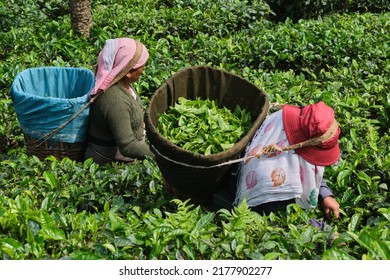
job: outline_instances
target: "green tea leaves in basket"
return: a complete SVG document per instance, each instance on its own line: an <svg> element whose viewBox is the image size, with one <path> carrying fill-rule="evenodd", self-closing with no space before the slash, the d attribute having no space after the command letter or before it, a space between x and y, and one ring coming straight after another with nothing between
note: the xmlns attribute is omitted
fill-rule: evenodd
<svg viewBox="0 0 390 280"><path fill-rule="evenodd" d="M238 105L233 112L225 107L219 109L214 100L203 100L199 98L192 100L180 97L175 105L170 107L165 113L159 114L157 129L163 136L176 145L184 149L192 152L206 155L219 153L230 148L236 143L248 132L252 125L251 116L245 109L241 109Z"/></svg>

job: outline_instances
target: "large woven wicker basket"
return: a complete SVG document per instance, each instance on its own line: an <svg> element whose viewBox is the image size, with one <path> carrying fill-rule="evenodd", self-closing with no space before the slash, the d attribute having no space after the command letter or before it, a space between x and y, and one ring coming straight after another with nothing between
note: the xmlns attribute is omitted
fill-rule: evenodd
<svg viewBox="0 0 390 280"><path fill-rule="evenodd" d="M89 110L86 106L89 100L89 93L93 86L95 81L93 72L87 69L66 67L38 67L28 69L23 71L16 76L11 87L11 97L13 101L16 114L22 129L24 136L27 153L43 159L51 155L61 159L67 157L71 159L79 161L83 159L86 144Z"/></svg>
<svg viewBox="0 0 390 280"><path fill-rule="evenodd" d="M81 142L69 143L57 141L44 141L40 144L39 139L34 138L24 135L24 139L28 155L34 155L42 160L49 156L53 156L59 159L68 158L77 161L82 161L83 159L87 143L86 141Z"/></svg>
<svg viewBox="0 0 390 280"><path fill-rule="evenodd" d="M255 85L241 77L225 71L207 66L193 66L181 70L163 83L154 93L145 112L145 119L146 131L157 163L162 174L165 188L170 192L181 199L191 199L194 203L206 205L210 202L214 194L221 188L230 168L230 165L219 166L217 165L238 158L265 118L268 113L269 105L267 94ZM204 155L187 151L168 140L158 132L158 115L164 112L177 101L180 96L190 99L198 98L215 100L220 107L225 107L232 110L238 105L250 112L252 119L252 126L248 133L231 148L217 154Z"/></svg>

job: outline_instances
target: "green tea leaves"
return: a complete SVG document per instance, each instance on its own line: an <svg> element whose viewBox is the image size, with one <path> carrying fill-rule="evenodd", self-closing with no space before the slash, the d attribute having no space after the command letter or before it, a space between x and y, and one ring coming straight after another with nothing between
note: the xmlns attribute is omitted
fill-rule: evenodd
<svg viewBox="0 0 390 280"><path fill-rule="evenodd" d="M226 108L219 108L214 100L203 100L199 98L192 100L180 97L175 105L170 107L165 113L159 115L158 126L158 131L165 137L177 146L189 151L206 155L219 153L230 148L243 137L250 128L252 124L250 114L245 110L237 106L233 112Z"/></svg>

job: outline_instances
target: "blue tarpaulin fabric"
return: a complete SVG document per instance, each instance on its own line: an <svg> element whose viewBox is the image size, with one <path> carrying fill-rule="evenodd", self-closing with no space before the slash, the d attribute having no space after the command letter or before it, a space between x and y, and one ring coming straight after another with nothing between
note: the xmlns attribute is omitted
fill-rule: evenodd
<svg viewBox="0 0 390 280"><path fill-rule="evenodd" d="M11 96L17 116L23 132L27 136L39 139L62 125L89 102L89 92L93 88L95 81L93 72L87 69L66 67L38 67L28 69L23 71L16 76L11 87ZM57 133L50 138L49 141L57 141L71 143L81 142L86 140L89 114L89 107L86 107L80 114Z"/></svg>

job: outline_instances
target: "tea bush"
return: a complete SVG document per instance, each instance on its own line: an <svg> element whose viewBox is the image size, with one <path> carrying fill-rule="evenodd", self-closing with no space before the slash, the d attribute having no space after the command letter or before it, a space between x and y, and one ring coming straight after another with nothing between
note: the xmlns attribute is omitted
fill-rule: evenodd
<svg viewBox="0 0 390 280"><path fill-rule="evenodd" d="M369 12L373 12L378 13L390 11L390 5L388 1L384 0L374 0L370 1L366 0L324 0L320 1L314 0L296 0L292 1L280 0L269 0L267 2L275 13L274 20L283 21L289 18L294 21L297 21L303 19L319 18L328 15L338 13L347 13L358 12L362 13Z"/></svg>
<svg viewBox="0 0 390 280"><path fill-rule="evenodd" d="M389 33L390 15L387 1L317 1L317 6L310 5L314 1L304 1L303 10L297 10L299 0L284 6L283 1L223 1L145 0L141 1L103 0L92 1L94 23L90 40L77 37L71 32L67 1L10 0L0 4L0 39L1 45L0 62L0 259L390 259L390 151L390 94ZM22 134L9 94L13 78L24 69L39 66L64 66L83 67L94 70L98 54L106 39L123 36L140 39L149 48L150 60L141 79L135 86L146 103L156 89L179 69L192 65L209 65L236 73L266 90L272 102L295 104L306 104L321 100L333 107L342 130L340 144L342 155L339 163L326 169L326 179L342 208L341 219L330 224L341 235L330 245L328 234L310 226L310 218L322 216L321 210L305 211L291 204L286 211L263 216L250 211L245 203L229 211L225 209L216 212L176 199L164 189L159 169L153 161L138 161L132 165L113 164L101 167L90 161L77 162L49 157L43 160L27 155ZM282 22L277 5L284 7Z"/></svg>

